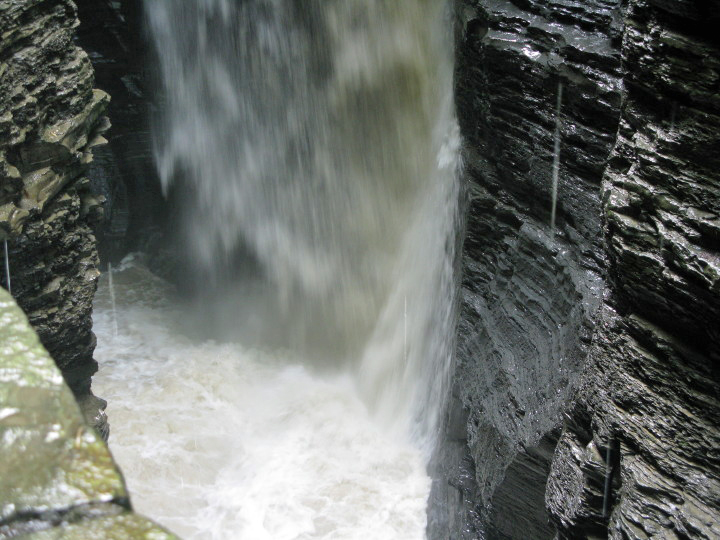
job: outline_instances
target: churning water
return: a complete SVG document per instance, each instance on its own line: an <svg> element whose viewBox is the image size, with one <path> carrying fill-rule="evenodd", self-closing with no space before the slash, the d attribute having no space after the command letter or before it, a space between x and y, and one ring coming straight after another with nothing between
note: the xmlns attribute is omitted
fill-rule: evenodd
<svg viewBox="0 0 720 540"><path fill-rule="evenodd" d="M454 319L454 268L458 189L455 171L458 136L453 114L451 48L446 6L436 0L174 0L145 2L150 34L156 47L164 100L156 131L158 168L166 191L178 205L178 232L191 278L203 302L173 306L163 292L166 286L136 262L114 272L118 335L114 336L102 289L95 312L101 370L95 387L108 400L112 427L111 446L126 474L136 508L187 537L269 539L298 538L424 538L429 480L424 469L438 434L449 375ZM188 321L220 339L213 341L181 337Z"/></svg>
<svg viewBox="0 0 720 540"><path fill-rule="evenodd" d="M167 300L169 286L137 262L128 262L115 271L116 311L120 330L116 337L108 281L105 275L95 305L95 328L99 344L96 354L102 367L94 382L96 391L108 400L111 419L111 448L127 479L134 507L185 538L276 540L301 538L386 539L423 538L425 523L425 507L429 486L421 454L404 436L388 433L376 423L359 396L356 381L348 374L323 375L307 370L302 359L287 351L263 352L236 344L196 343L179 334L183 312Z"/></svg>

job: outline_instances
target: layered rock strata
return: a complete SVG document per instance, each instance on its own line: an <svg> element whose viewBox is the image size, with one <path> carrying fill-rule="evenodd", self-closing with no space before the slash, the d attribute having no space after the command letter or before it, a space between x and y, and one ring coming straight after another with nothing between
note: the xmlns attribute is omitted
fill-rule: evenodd
<svg viewBox="0 0 720 540"><path fill-rule="evenodd" d="M465 145L463 154L469 202L464 252L463 304L460 324L454 396L465 411L463 438L455 425L451 462L458 473L449 480L457 489L447 496L460 502L462 516L449 517L457 524L447 533L432 534L442 538L553 538L544 506L544 488L564 411L587 353L604 284L600 189L605 163L614 143L620 107L620 68L619 43L622 30L619 1L570 2L489 0L481 2L466 0L457 3L458 25L456 103ZM558 148L556 227L550 230L556 141Z"/></svg>
<svg viewBox="0 0 720 540"><path fill-rule="evenodd" d="M2 271L5 288L12 284L12 292L90 418L101 430L105 430L103 403L92 396L89 379L98 367L92 357L96 341L91 329L92 301L99 277L97 251L91 226L101 215L101 201L91 193L85 171L92 158L92 148L106 142L101 134L110 126L104 112L110 99L105 92L93 89L93 70L87 55L72 42L78 22L75 5L69 0L7 0L0 3L0 235L7 241L10 284Z"/></svg>
<svg viewBox="0 0 720 540"><path fill-rule="evenodd" d="M719 384L718 357L720 154L718 41L712 37L720 6L717 2L488 0L482 2L459 0L457 105L466 145L464 152L469 199L458 365L446 447L451 485L445 502L450 514L450 537L521 538L714 538L719 536ZM557 231L550 228L554 113L561 118Z"/></svg>
<svg viewBox="0 0 720 540"><path fill-rule="evenodd" d="M720 224L720 48L715 31L720 11L720 2L664 2L657 0L630 0L622 49L625 89L619 135L603 180L603 209L609 265L610 292L604 304L580 387L556 452L547 491L547 503L560 538L679 538L708 539L720 537Z"/></svg>
<svg viewBox="0 0 720 540"><path fill-rule="evenodd" d="M0 538L28 537L53 539L66 538L152 538L158 540L175 538L171 534L132 512L124 482L106 446L96 431L87 426L73 397L55 364L39 341L25 316L6 292L0 289L0 435Z"/></svg>

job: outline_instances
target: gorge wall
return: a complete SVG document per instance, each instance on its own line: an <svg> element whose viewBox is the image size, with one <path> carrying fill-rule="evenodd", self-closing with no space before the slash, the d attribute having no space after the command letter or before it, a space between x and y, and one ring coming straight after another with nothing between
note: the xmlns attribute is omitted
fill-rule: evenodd
<svg viewBox="0 0 720 540"><path fill-rule="evenodd" d="M102 401L91 395L90 378L97 368L93 355L95 340L91 327L92 302L99 275L97 249L92 227L101 217L101 199L92 194L85 169L92 160L92 148L106 142L101 134L110 126L105 113L110 98L105 92L93 89L93 68L85 52L73 43L75 28L79 25L75 5L69 1L22 0L0 2L0 186L0 234L7 240L13 296L24 311L90 419L103 433L107 434Z"/></svg>
<svg viewBox="0 0 720 540"><path fill-rule="evenodd" d="M719 152L717 104L720 81L717 41L711 39L718 3L631 1L462 0L457 3L457 108L465 143L464 156L469 200L457 369L444 459L452 487L445 496L450 532L436 532L434 537L477 538L574 538L709 538L718 536L718 374L717 361ZM557 223L553 236L550 226L554 132L559 111L560 148ZM557 100L560 83L563 94L558 112ZM610 497L604 501L607 476Z"/></svg>
<svg viewBox="0 0 720 540"><path fill-rule="evenodd" d="M720 47L713 30L718 21L719 3L669 2L632 0L627 7L622 53L625 89L618 137L603 178L604 237L609 258L609 294L604 302L585 369L554 458L547 493L547 507L562 538L581 538L607 533L609 538L717 538L720 534L720 366L718 362L720 299L720 221ZM608 517L603 517L602 503L608 446L613 469Z"/></svg>
<svg viewBox="0 0 720 540"><path fill-rule="evenodd" d="M604 286L605 262L603 257L600 189L605 163L614 143L621 101L620 42L622 27L619 2L572 3L488 1L458 3L459 32L457 49L456 102L464 140L465 176L469 194L467 233L465 237L463 295L454 394L467 418L453 429L461 473L455 482L462 494L464 537L552 538L544 506L545 481L561 426L562 414L571 396L588 350ZM551 232L552 180L558 112L560 144L556 228Z"/></svg>
<svg viewBox="0 0 720 540"><path fill-rule="evenodd" d="M102 134L110 125L105 114L109 100L107 93L94 89L93 67L86 53L73 42L78 21L75 3L63 0L13 0L0 2L0 239L8 243L9 281L3 264L2 285L13 293L0 292L0 537L67 538L176 538L133 512L124 482L103 440L109 434L102 401L91 394L90 382L98 364L92 359L96 341L91 328L92 304L99 276L97 247L93 229L102 218L102 197L95 194L87 175L93 149L105 142Z"/></svg>

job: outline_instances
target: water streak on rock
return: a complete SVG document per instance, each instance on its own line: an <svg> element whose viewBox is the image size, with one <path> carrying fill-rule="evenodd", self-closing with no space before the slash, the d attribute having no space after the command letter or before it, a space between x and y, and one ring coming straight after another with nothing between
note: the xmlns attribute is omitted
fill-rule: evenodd
<svg viewBox="0 0 720 540"><path fill-rule="evenodd" d="M114 336L118 336L118 325L116 303L115 290L113 280L113 271L112 264L108 262L108 284L111 302L111 305Z"/></svg>
<svg viewBox="0 0 720 540"><path fill-rule="evenodd" d="M556 112L556 126L554 134L554 148L552 172L552 199L551 222L551 234L554 235L555 230L557 203L557 194L559 177L560 157L561 131L561 113L562 103L563 85L560 81L558 84Z"/></svg>

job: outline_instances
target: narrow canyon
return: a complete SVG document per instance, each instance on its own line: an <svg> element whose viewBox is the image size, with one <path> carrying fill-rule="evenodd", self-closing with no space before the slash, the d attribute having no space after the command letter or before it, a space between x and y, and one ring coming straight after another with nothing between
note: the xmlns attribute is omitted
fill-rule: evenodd
<svg viewBox="0 0 720 540"><path fill-rule="evenodd" d="M720 537L720 84L719 0L0 0L0 412L0 538L429 539L714 539Z"/></svg>

